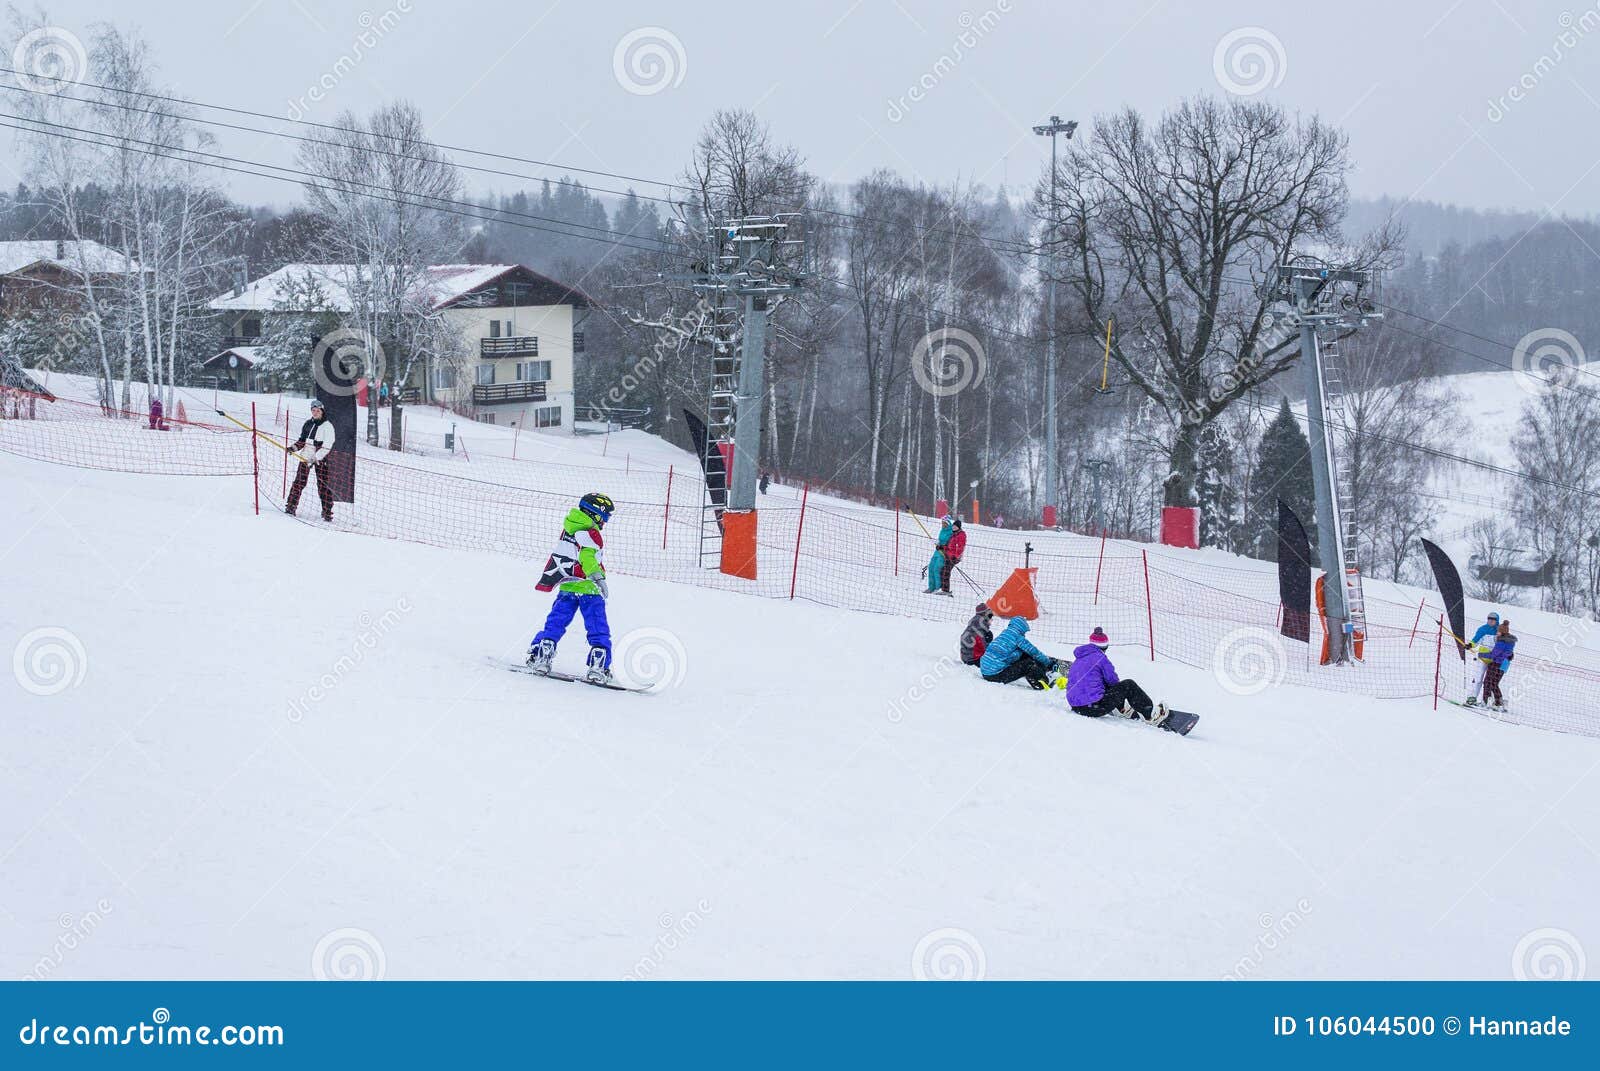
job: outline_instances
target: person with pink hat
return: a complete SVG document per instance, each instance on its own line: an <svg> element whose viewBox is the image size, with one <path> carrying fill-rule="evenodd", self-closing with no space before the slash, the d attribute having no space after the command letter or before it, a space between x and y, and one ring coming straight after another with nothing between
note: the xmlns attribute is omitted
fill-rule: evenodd
<svg viewBox="0 0 1600 1071"><path fill-rule="evenodd" d="M1102 628L1097 625L1092 632L1087 643L1076 648L1068 672L1067 701L1076 713L1090 717L1099 717L1110 714L1128 718L1139 718L1158 725L1165 721L1168 711L1164 703L1154 703L1135 681L1120 679L1106 652L1111 640Z"/></svg>

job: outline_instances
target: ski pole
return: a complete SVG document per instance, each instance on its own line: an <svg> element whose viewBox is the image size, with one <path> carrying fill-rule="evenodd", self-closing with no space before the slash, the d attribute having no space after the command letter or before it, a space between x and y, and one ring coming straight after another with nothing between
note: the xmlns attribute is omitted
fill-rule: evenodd
<svg viewBox="0 0 1600 1071"><path fill-rule="evenodd" d="M249 431L268 442L303 464L311 464L306 459L287 446L279 443L270 435L248 425L219 409L214 409L215 413L235 424L245 431Z"/></svg>
<svg viewBox="0 0 1600 1071"><path fill-rule="evenodd" d="M952 568L959 575L980 595L984 595L984 591L957 565ZM906 513L910 515L927 537L933 539L931 533L916 514L908 507L904 507Z"/></svg>

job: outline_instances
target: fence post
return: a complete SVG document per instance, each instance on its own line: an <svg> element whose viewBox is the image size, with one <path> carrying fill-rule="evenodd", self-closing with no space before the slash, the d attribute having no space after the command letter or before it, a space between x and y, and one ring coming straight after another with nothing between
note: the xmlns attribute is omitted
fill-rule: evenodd
<svg viewBox="0 0 1600 1071"><path fill-rule="evenodd" d="M1425 606L1426 597L1419 603L1419 607L1416 615L1408 644L1408 649L1412 647L1416 636L1421 615Z"/></svg>
<svg viewBox="0 0 1600 1071"><path fill-rule="evenodd" d="M791 600L795 599L801 538L803 531L803 527L809 490L809 480L803 487L800 515L798 520L791 580L791 591L790 596Z"/></svg>
<svg viewBox="0 0 1600 1071"><path fill-rule="evenodd" d="M1443 616L1441 615L1438 621L1438 632L1436 642L1436 661L1433 694L1433 709L1437 712L1439 696L1442 655Z"/></svg>
<svg viewBox="0 0 1600 1071"><path fill-rule="evenodd" d="M669 464L669 468L664 511L662 548L666 550L668 539L668 529L670 517L670 500L673 476L673 466Z"/></svg>
<svg viewBox="0 0 1600 1071"><path fill-rule="evenodd" d="M1141 550L1143 563L1146 597L1148 630L1150 657L1153 663L1155 659L1155 652L1153 636L1153 608L1152 604L1148 562L1148 550Z"/></svg>
<svg viewBox="0 0 1600 1071"><path fill-rule="evenodd" d="M1096 574L1093 604L1098 605L1098 595L1100 588L1104 554L1106 539L1106 534L1104 529L1102 529L1102 537L1100 543Z"/></svg>
<svg viewBox="0 0 1600 1071"><path fill-rule="evenodd" d="M259 478L259 461L258 442L259 434L257 426L257 406L253 400L251 406L252 418L251 422L252 476L255 515L259 516L260 509Z"/></svg>
<svg viewBox="0 0 1600 1071"><path fill-rule="evenodd" d="M897 577L900 553L900 497L894 496L894 513L895 517L893 563L893 575Z"/></svg>

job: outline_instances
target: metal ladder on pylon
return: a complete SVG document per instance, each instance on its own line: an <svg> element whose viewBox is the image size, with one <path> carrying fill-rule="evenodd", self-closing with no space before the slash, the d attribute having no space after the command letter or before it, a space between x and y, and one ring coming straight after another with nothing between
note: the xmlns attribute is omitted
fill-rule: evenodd
<svg viewBox="0 0 1600 1071"><path fill-rule="evenodd" d="M1357 550L1357 523L1352 477L1347 467L1339 462L1339 436L1349 426L1349 414L1346 402L1346 369L1335 325L1317 327L1317 339L1321 370L1326 421L1326 433L1339 518L1335 528L1344 575L1346 609L1352 629L1352 636L1364 639L1366 625L1363 588Z"/></svg>
<svg viewBox="0 0 1600 1071"><path fill-rule="evenodd" d="M710 346L711 362L706 413L706 457L702 459L704 471L710 472L713 461L724 468L723 505L714 501L709 483L703 483L700 522L699 561L702 568L720 567L722 539L721 515L731 484L731 474L725 463L733 445L737 411L736 397L739 375L739 357L740 307L737 296L724 291L717 295L717 299L701 328L702 338Z"/></svg>

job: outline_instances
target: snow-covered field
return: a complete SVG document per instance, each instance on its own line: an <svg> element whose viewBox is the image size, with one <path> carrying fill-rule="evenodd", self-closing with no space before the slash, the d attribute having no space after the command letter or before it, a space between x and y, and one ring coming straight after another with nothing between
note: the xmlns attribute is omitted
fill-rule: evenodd
<svg viewBox="0 0 1600 1071"><path fill-rule="evenodd" d="M540 681L488 667L485 655L518 655L547 606L526 560L352 535L250 511L236 478L128 476L0 456L5 599L0 600L0 652L16 655L0 686L6 729L0 748L0 967L14 977L290 978L381 965L386 977L910 977L918 954L935 969L980 963L988 977L1510 977L1519 948L1600 939L1600 860L1587 827L1600 805L1600 740L1504 725L1423 701L1376 701L1286 686L1237 698L1207 672L1118 650L1120 664L1156 693L1203 714L1192 737L1070 715L1054 697L986 684L949 660L957 636L951 626L620 577L612 585L623 670L667 670L668 687L643 697ZM581 637L570 635L562 659L577 663Z"/></svg>

